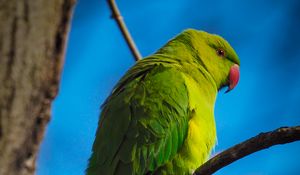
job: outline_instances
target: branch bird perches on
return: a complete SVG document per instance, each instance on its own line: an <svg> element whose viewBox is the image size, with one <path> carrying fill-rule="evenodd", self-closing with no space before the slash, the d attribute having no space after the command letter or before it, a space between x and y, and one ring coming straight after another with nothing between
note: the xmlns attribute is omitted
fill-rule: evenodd
<svg viewBox="0 0 300 175"><path fill-rule="evenodd" d="M284 144L294 142L300 140L300 126L293 127L282 127L270 132L262 133L236 145L220 153L209 160L201 166L196 170L195 175L209 175L214 173L220 169L246 156L258 151L280 144Z"/></svg>
<svg viewBox="0 0 300 175"><path fill-rule="evenodd" d="M272 146L276 145L289 143L294 142L300 140L300 126L296 126L294 127L282 127L270 132L262 133L258 135L236 145L224 151L213 157L197 169L194 174L197 175L209 175L214 173L220 169L246 156L261 150L266 149ZM115 0L108 0L109 7L110 7L112 12L112 16L116 21L122 33L124 38L136 61L141 60L142 57L135 44L128 30L121 14L116 4Z"/></svg>

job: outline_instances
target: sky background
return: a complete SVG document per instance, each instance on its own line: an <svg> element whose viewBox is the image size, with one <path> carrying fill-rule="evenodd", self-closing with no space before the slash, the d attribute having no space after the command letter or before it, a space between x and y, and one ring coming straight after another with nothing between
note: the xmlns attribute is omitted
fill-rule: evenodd
<svg viewBox="0 0 300 175"><path fill-rule="evenodd" d="M215 109L218 138L218 144L214 152L219 152L261 132L275 129L281 126L300 125L300 0L294 0L247 0L243 1L237 0L218 1L204 0L154 0L150 1L142 0L117 0L128 27L135 41L143 56L150 55L162 46L170 39L187 28L193 28L221 35L229 41L241 59L241 76L239 85L229 94L219 93ZM78 0L74 15L68 43L65 63L61 81L59 94L53 103L52 110L52 119L48 126L38 159L37 175L83 175L86 167L94 137L101 105L116 83L135 62L114 20L110 19L111 13L105 0ZM295 175L300 174L299 158L300 154L300 141L289 144L275 147L253 154L234 163L218 171L215 175Z"/></svg>

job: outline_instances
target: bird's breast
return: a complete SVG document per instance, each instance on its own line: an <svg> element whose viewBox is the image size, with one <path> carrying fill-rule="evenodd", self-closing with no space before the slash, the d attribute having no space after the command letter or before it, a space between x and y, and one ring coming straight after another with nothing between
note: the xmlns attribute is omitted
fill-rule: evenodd
<svg viewBox="0 0 300 175"><path fill-rule="evenodd" d="M190 171L193 171L206 161L208 158L210 153L216 142L216 130L214 116L214 106L215 96L214 91L210 91L206 89L207 87L200 88L202 87L194 79L188 76L185 76L185 82L188 90L189 98L189 104L190 116L188 124L188 132L183 146L181 152L181 157L186 164Z"/></svg>

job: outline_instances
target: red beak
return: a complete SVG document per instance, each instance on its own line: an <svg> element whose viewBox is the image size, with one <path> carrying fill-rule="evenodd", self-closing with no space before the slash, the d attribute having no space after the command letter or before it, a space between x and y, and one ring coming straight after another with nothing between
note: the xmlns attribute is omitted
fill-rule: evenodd
<svg viewBox="0 0 300 175"><path fill-rule="evenodd" d="M238 83L240 75L239 66L236 64L235 64L230 68L229 77L229 83L227 91L224 93L227 93L233 89L234 89L234 88Z"/></svg>

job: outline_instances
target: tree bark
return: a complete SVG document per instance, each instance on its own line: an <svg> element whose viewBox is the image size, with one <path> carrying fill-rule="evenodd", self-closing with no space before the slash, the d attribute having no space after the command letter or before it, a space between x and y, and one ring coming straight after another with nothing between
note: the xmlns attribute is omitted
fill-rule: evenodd
<svg viewBox="0 0 300 175"><path fill-rule="evenodd" d="M45 127L49 120L51 102L57 94L59 81L64 55L65 46L74 0L0 0L0 175L30 175L34 174L35 168L35 162L39 146L44 134Z"/></svg>

